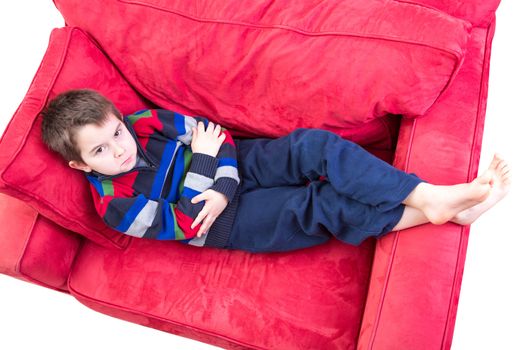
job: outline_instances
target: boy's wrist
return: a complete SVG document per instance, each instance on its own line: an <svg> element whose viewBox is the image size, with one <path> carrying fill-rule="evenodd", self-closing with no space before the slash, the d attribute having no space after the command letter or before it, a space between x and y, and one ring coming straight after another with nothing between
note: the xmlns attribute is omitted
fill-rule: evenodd
<svg viewBox="0 0 525 350"><path fill-rule="evenodd" d="M233 198L237 189L238 185L236 181L230 178L228 178L220 177L215 183L210 189L211 189L222 194L226 196L226 197L229 203Z"/></svg>
<svg viewBox="0 0 525 350"><path fill-rule="evenodd" d="M203 153L193 153L192 155L191 164L189 170L191 172L199 174L214 179L218 165L218 159L210 155Z"/></svg>

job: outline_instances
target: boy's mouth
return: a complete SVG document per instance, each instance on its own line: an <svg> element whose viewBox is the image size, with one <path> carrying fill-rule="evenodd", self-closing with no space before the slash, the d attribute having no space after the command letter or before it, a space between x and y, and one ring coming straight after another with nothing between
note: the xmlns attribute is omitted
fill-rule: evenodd
<svg viewBox="0 0 525 350"><path fill-rule="evenodd" d="M122 164L122 166L128 165L130 163L132 159L132 155L130 155Z"/></svg>

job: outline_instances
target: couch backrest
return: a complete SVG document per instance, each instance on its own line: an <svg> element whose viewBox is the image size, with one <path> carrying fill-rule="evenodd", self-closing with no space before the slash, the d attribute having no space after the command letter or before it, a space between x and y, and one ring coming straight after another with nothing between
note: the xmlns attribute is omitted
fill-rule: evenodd
<svg viewBox="0 0 525 350"><path fill-rule="evenodd" d="M128 0L55 0L56 4L68 24L82 27L93 36L123 74L142 95L163 108L179 110L186 109L192 114L221 119L222 125L239 134L274 137L283 135L298 127L316 127L338 132L389 114L401 114L407 117L423 116L445 90L461 65L470 28L470 23L424 6L385 0L347 0L322 2L311 0L264 0L242 7L237 0L218 1Z"/></svg>

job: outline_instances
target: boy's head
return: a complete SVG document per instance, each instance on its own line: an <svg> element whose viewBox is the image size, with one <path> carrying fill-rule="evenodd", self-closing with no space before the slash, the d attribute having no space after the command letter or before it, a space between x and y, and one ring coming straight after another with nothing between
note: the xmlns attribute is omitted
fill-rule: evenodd
<svg viewBox="0 0 525 350"><path fill-rule="evenodd" d="M95 171L107 175L115 175L132 169L136 162L137 147L133 137L122 121L122 116L113 103L94 90L84 89L80 90L71 90L63 93L54 98L41 113L43 117L42 126L42 140L51 149L61 154L68 162L70 167L87 172Z"/></svg>

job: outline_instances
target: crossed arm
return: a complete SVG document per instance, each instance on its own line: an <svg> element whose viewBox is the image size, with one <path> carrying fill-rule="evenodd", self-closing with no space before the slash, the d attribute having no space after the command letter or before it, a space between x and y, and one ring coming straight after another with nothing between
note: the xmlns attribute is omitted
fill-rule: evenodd
<svg viewBox="0 0 525 350"><path fill-rule="evenodd" d="M203 222L197 234L198 237L207 232L217 218L223 211L226 207L228 203L227 197L223 194L212 189L207 190L191 199L191 203L195 204L204 200L205 204L191 225L191 229ZM203 122L198 122L197 128L192 128L193 136L191 146L193 153L203 153L214 157L218 154L219 149L226 137L224 133L221 134L221 127L219 124L215 125L210 121L206 130Z"/></svg>

